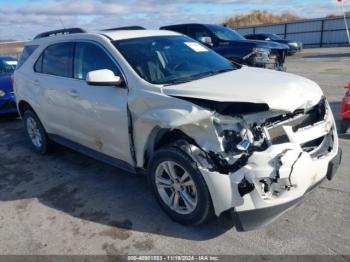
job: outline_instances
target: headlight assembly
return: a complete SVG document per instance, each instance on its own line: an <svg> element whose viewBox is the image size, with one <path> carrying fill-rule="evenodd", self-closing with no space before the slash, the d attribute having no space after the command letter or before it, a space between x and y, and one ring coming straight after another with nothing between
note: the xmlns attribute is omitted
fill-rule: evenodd
<svg viewBox="0 0 350 262"><path fill-rule="evenodd" d="M258 54L267 55L267 57L270 53L270 49L262 48L253 48L253 53L256 53L258 56Z"/></svg>
<svg viewBox="0 0 350 262"><path fill-rule="evenodd" d="M6 93L2 90L0 90L0 97L2 97L6 95Z"/></svg>
<svg viewBox="0 0 350 262"><path fill-rule="evenodd" d="M290 46L297 48L298 46L299 45L295 42L289 43Z"/></svg>
<svg viewBox="0 0 350 262"><path fill-rule="evenodd" d="M245 128L244 127L241 131L237 132L238 131L229 130L225 130L224 133L223 144L225 151L226 152L228 152L247 151L254 139L253 135L251 131Z"/></svg>
<svg viewBox="0 0 350 262"><path fill-rule="evenodd" d="M258 148L262 147L265 140L261 130L256 126L249 126L246 122L239 118L228 118L224 117L220 118L216 117L214 121L218 134L222 141L223 151L227 154L241 154L249 151L254 148Z"/></svg>
<svg viewBox="0 0 350 262"><path fill-rule="evenodd" d="M256 64L264 64L269 63L270 57L269 59L270 53L270 49L262 48L253 48L252 53L254 55L254 59Z"/></svg>

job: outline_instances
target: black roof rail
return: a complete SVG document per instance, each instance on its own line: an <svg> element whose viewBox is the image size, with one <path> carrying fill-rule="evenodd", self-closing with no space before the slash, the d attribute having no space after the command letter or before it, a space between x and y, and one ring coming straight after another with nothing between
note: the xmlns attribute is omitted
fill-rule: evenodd
<svg viewBox="0 0 350 262"><path fill-rule="evenodd" d="M110 28L106 29L102 29L102 31L108 31L123 30L143 30L147 29L141 26L137 26L137 25L135 26L130 26L122 27Z"/></svg>
<svg viewBox="0 0 350 262"><path fill-rule="evenodd" d="M61 35L68 34L85 33L86 31L80 28L65 28L67 29L62 29L50 31L45 32L41 33L34 37L34 39L38 39L56 35L63 34Z"/></svg>

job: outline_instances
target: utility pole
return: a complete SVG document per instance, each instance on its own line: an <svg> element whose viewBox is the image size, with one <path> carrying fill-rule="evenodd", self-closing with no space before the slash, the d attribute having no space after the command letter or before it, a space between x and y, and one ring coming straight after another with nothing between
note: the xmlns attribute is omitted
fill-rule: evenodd
<svg viewBox="0 0 350 262"><path fill-rule="evenodd" d="M349 29L348 27L346 14L345 5L346 0L337 0L338 3L341 3L342 7L342 10L344 15L344 19L346 31L349 44L350 47L350 38Z"/></svg>

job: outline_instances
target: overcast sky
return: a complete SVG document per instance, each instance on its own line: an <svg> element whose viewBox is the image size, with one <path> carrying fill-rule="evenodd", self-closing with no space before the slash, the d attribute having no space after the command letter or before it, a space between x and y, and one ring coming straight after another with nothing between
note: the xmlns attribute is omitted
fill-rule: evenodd
<svg viewBox="0 0 350 262"><path fill-rule="evenodd" d="M66 27L82 27L91 30L130 25L140 25L150 28L157 28L162 25L177 23L190 22L220 23L232 15L243 14L256 9L265 10L277 13L289 12L298 15L308 17L321 17L331 13L340 13L340 7L335 0L172 0L90 0L0 0L0 39L10 39L23 40L32 38L37 33L48 30L62 28L60 18ZM346 6L350 9L348 0Z"/></svg>

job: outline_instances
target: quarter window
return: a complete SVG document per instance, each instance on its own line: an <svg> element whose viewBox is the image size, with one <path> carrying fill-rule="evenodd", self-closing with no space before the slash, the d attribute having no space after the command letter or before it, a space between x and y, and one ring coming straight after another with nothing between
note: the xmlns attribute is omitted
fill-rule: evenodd
<svg viewBox="0 0 350 262"><path fill-rule="evenodd" d="M39 46L35 45L28 45L26 46L25 46L21 55L18 61L17 65L17 69L19 69L26 61L37 48Z"/></svg>
<svg viewBox="0 0 350 262"><path fill-rule="evenodd" d="M116 65L103 49L96 45L91 43L80 42L76 44L75 50L74 69L74 78L78 79L85 80L88 72L96 70L107 69L113 71L117 75L121 75Z"/></svg>
<svg viewBox="0 0 350 262"><path fill-rule="evenodd" d="M34 71L40 73L42 73L42 69L43 55L40 55L40 56L36 62L34 66Z"/></svg>
<svg viewBox="0 0 350 262"><path fill-rule="evenodd" d="M58 76L65 77L72 77L72 65L73 51L74 43L61 43L50 46L44 51L42 59L42 73ZM40 58L35 65L35 69L39 69L41 64Z"/></svg>

